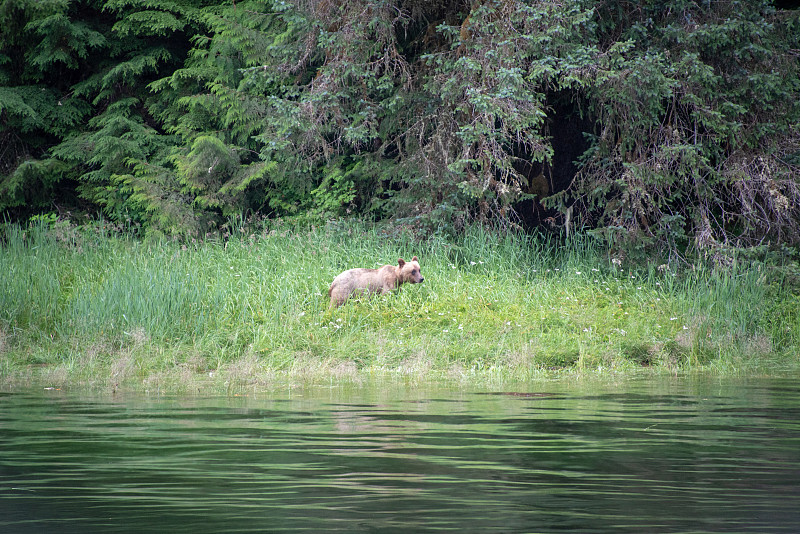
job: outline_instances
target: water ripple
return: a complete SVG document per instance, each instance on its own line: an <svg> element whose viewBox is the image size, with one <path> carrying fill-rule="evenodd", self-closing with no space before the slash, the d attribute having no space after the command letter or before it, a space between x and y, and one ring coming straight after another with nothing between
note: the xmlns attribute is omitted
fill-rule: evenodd
<svg viewBox="0 0 800 534"><path fill-rule="evenodd" d="M337 394L318 392L273 394L265 398L116 398L35 392L0 394L0 531L25 533L57 528L58 532L392 532L453 531L464 532L797 532L800 528L800 397L796 383L763 381L755 383L659 383L588 391L559 385L559 391L473 394L462 391L403 392L364 389Z"/></svg>

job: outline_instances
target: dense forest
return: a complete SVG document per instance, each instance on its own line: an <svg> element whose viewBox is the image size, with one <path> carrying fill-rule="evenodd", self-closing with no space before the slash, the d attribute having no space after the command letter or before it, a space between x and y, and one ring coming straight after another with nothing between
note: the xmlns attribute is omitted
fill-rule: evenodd
<svg viewBox="0 0 800 534"><path fill-rule="evenodd" d="M585 228L616 244L634 243L678 250L798 243L800 231L800 10L766 0L527 1L505 0L242 0L1 0L0 7L0 211L5 220L22 221L37 213L73 217L98 214L136 231L193 236L215 231L232 217L280 217L312 222L345 216L394 221L415 228L457 231L474 222L503 227Z"/></svg>

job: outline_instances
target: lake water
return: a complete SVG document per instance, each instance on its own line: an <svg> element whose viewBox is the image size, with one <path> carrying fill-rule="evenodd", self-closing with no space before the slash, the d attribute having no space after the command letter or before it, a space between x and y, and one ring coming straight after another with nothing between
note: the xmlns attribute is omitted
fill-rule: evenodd
<svg viewBox="0 0 800 534"><path fill-rule="evenodd" d="M230 397L95 395L42 389L0 394L0 533L216 532L800 532L800 380L671 380L657 379L599 383L543 382L512 391L382 387L313 388Z"/></svg>

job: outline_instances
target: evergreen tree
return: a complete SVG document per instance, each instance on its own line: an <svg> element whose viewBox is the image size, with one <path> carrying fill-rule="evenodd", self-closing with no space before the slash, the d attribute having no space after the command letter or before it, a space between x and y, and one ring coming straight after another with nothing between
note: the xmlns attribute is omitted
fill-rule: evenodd
<svg viewBox="0 0 800 534"><path fill-rule="evenodd" d="M14 217L76 204L102 209L109 217L166 233L199 234L220 226L229 216L251 213L316 220L353 214L396 219L421 227L458 228L472 220L509 227L520 223L519 213L543 199L551 224L582 224L615 243L710 248L796 240L800 234L800 75L796 53L800 46L800 10L776 10L769 1L681 2L527 2L519 0L454 0L440 4L415 0L250 0L220 3L203 0L1 0L0 11L0 209ZM570 161L581 157L577 175Z"/></svg>
<svg viewBox="0 0 800 534"><path fill-rule="evenodd" d="M800 72L796 54L800 44L800 11L776 12L769 2L673 2L651 1L636 7L619 2L597 12L599 52L595 66L572 73L598 128L585 164L571 190L590 225L599 228L611 241L668 244L676 249L691 241L699 248L754 245L766 239L793 242L800 236Z"/></svg>

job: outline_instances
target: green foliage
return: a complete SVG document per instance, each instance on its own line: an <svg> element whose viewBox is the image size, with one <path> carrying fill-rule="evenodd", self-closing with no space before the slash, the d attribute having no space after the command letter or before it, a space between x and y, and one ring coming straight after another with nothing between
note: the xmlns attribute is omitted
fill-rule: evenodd
<svg viewBox="0 0 800 534"><path fill-rule="evenodd" d="M318 220L347 214L396 219L417 227L459 230L476 221L500 227L517 226L520 202L544 198L552 223L570 222L593 230L616 245L714 251L766 242L796 242L800 229L800 66L800 11L775 9L768 0L719 2L523 2L519 0L424 1L251 0L223 3L199 0L3 0L0 13L0 208L19 218L75 197L117 221L134 220L155 233L198 234L221 227L230 216L251 213ZM553 169L566 144L582 145L584 132L590 138L577 176ZM563 135L569 116L581 116L586 130ZM551 179L546 191L541 188L539 169Z"/></svg>
<svg viewBox="0 0 800 534"><path fill-rule="evenodd" d="M366 374L416 374L417 379L452 375L470 380L490 376L525 378L551 372L614 374L649 366L662 373L692 372L704 369L733 372L757 366L769 372L780 372L782 365L796 374L800 331L798 299L789 286L764 284L762 266L742 262L726 272L701 267L676 272L673 266L634 268L609 261L596 241L585 237L565 242L546 235L498 234L474 225L454 240L435 235L421 240L390 227L367 225L347 219L294 231L275 221L231 221L226 239L210 238L188 243L173 239L133 239L101 221L77 228L49 213L27 226L0 224L0 317L1 355L14 372L48 372L50 377L90 370L94 380L121 380L109 368L117 357L137 361L137 383L163 371L189 378L194 371L217 373L232 362L248 359L275 372L294 367L345 364ZM426 281L383 296L353 300L331 312L326 292L332 279L344 269L386 263L418 254ZM197 368L188 372L182 363L193 358Z"/></svg>
<svg viewBox="0 0 800 534"><path fill-rule="evenodd" d="M24 205L35 207L46 207L53 196L56 184L60 181L63 175L68 169L67 165L59 160L48 159L46 160L27 160L20 164L8 175L0 181L0 210L11 208Z"/></svg>
<svg viewBox="0 0 800 534"><path fill-rule="evenodd" d="M578 75L590 110L597 118L599 133L571 192L590 224L606 230L606 234L624 242L669 244L675 250L691 244L703 250L752 245L767 239L794 241L800 227L800 168L793 159L800 149L796 126L800 120L800 69L794 56L799 36L785 33L798 24L798 12L775 13L768 2L689 3L666 10L660 2L647 2L641 10L599 13L601 25L610 28L597 34L602 53L596 67ZM621 32L622 40L612 42Z"/></svg>
<svg viewBox="0 0 800 534"><path fill-rule="evenodd" d="M36 88L12 88L0 87L0 113L11 119L17 119L20 129L24 132L37 127L41 125L42 119L34 108L25 102L30 97L36 97Z"/></svg>
<svg viewBox="0 0 800 534"><path fill-rule="evenodd" d="M0 87L0 141L6 141L8 149L0 152L0 208L11 208L23 215L53 204L74 202L74 196L62 194L71 188L118 220L134 218L146 221L148 212L139 210L120 187L118 176L130 173L136 161L166 158L163 148L169 141L147 112L146 76L157 71L160 65L175 60L174 51L180 48L168 39L153 47L146 39L115 33L109 26L106 10L122 9L122 3L111 4L92 0L60 0L45 2L6 1L0 10L0 22L14 30L0 41L2 54L11 59L0 66L6 87Z"/></svg>
<svg viewBox="0 0 800 534"><path fill-rule="evenodd" d="M27 55L27 63L43 73L51 70L60 65L69 69L78 69L81 60L85 60L89 55L91 49L97 48L106 44L105 38L100 32L93 30L84 22L71 20L66 12L68 2L62 1L55 4L57 11L52 14L37 18L28 23L26 29L38 43Z"/></svg>

